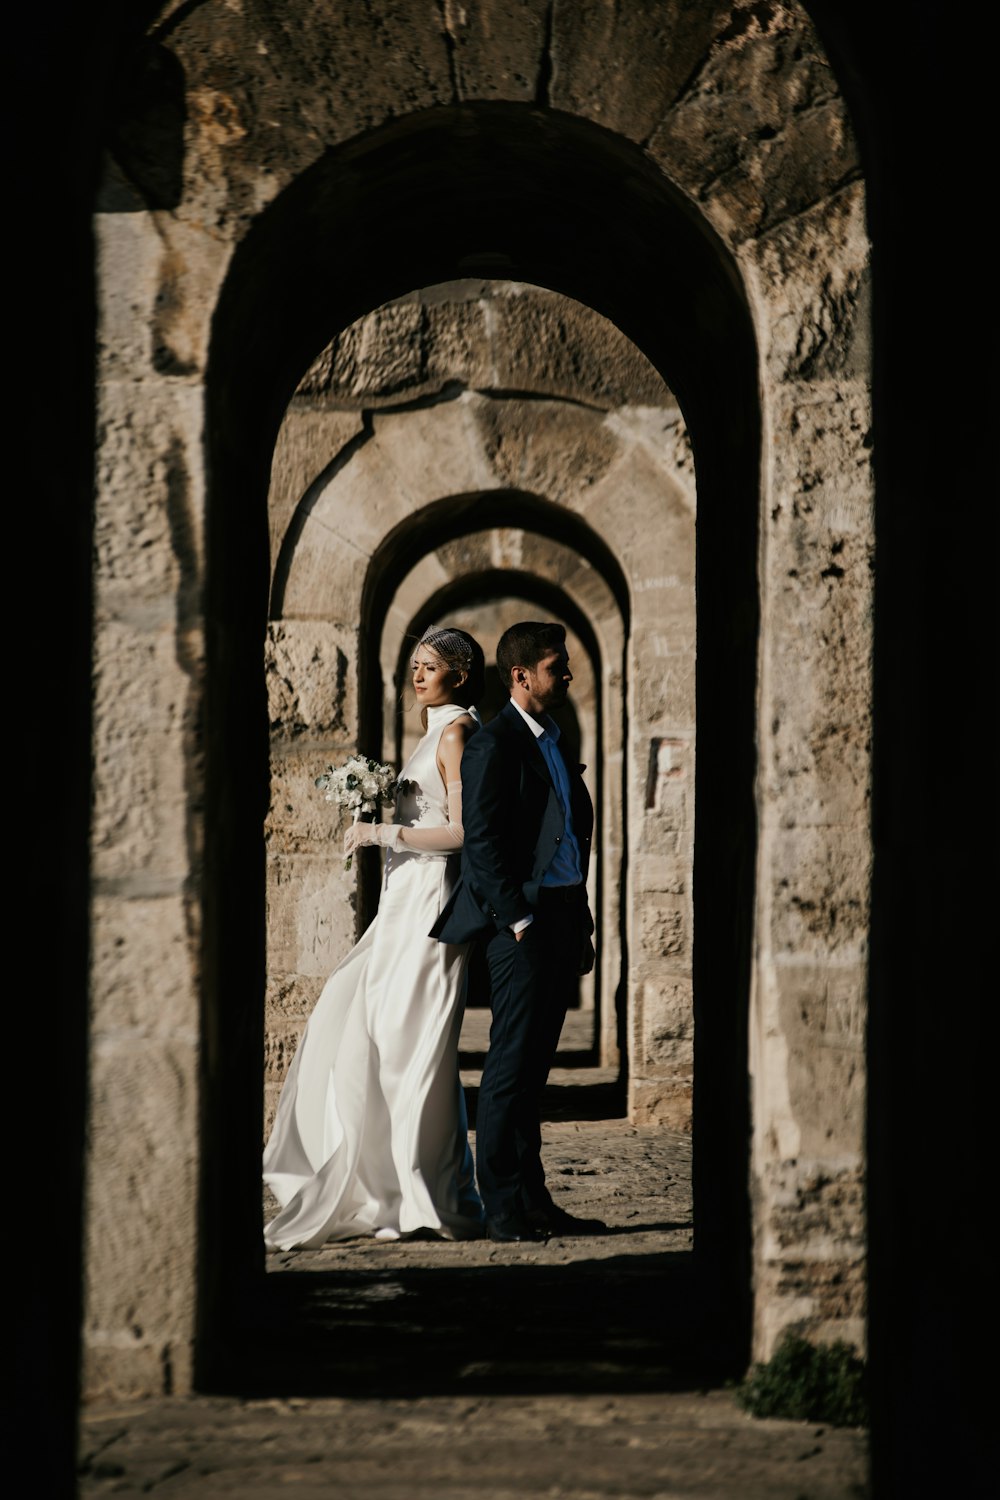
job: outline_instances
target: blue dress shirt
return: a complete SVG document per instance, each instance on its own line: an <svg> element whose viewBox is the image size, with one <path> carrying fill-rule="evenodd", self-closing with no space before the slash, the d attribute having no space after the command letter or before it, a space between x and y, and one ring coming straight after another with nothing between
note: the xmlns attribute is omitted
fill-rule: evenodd
<svg viewBox="0 0 1000 1500"><path fill-rule="evenodd" d="M558 887L582 884L582 867L578 840L573 826L570 783L565 762L558 748L560 730L547 714L542 722L535 719L511 699L512 704L531 730L546 761L564 817L565 828L563 837L542 881L542 887Z"/></svg>

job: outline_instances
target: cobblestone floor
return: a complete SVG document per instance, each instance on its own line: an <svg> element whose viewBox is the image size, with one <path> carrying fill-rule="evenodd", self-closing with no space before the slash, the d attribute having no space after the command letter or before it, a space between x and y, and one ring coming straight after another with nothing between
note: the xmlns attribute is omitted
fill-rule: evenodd
<svg viewBox="0 0 1000 1500"><path fill-rule="evenodd" d="M691 1194L691 1141L688 1135L652 1127L633 1127L625 1121L584 1121L547 1122L543 1128L543 1150L549 1186L559 1204L575 1215L602 1218L609 1226L609 1235L584 1239L552 1239L542 1246L501 1246L484 1239L461 1245L433 1238L387 1244L370 1238L332 1242L320 1250L277 1253L267 1256L268 1273L297 1273L369 1268L382 1270L486 1266L496 1264L552 1265L610 1259L626 1253L632 1256L690 1252L692 1239ZM274 1212L276 1203L266 1200L265 1212Z"/></svg>
<svg viewBox="0 0 1000 1500"><path fill-rule="evenodd" d="M545 1496L725 1500L854 1500L867 1494L865 1434L798 1423L753 1421L739 1410L730 1392L685 1359L693 1290L689 1136L614 1119L572 1118L589 1080L595 1095L610 1081L597 1073L563 1069L554 1076L544 1134L548 1176L555 1197L573 1212L604 1218L609 1234L524 1247L418 1239L387 1245L368 1238L268 1258L260 1317L268 1354L234 1394L97 1407L84 1412L81 1448L81 1496L152 1494L196 1500L332 1495L387 1500L414 1496L485 1500ZM483 1021L475 1017L463 1042L471 1085ZM569 1027L565 1042L571 1054L582 1019Z"/></svg>

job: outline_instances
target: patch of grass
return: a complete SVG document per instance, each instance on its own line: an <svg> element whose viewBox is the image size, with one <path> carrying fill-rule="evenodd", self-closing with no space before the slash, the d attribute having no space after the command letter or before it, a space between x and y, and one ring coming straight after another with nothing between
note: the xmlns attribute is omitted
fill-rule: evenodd
<svg viewBox="0 0 1000 1500"><path fill-rule="evenodd" d="M844 1341L816 1346L798 1335L786 1334L769 1362L754 1365L735 1394L739 1404L756 1418L773 1417L821 1422L834 1426L863 1426L869 1421L865 1364Z"/></svg>

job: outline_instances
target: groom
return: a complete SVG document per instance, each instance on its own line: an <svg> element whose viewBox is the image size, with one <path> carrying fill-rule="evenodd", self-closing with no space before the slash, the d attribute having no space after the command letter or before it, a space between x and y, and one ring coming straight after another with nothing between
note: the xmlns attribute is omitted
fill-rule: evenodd
<svg viewBox="0 0 1000 1500"><path fill-rule="evenodd" d="M592 922L585 889L593 823L592 804L577 766L565 760L558 729L548 712L564 703L572 680L563 625L523 621L506 631L497 645L497 668L511 699L497 717L469 739L462 760L464 842L461 881L430 934L441 941L461 944L485 933L493 1019L477 1109L477 1177L486 1212L488 1237L499 1242L535 1241L552 1234L601 1233L607 1228L601 1221L577 1219L552 1202L541 1163L540 1102L568 1006L580 976L593 968Z"/></svg>

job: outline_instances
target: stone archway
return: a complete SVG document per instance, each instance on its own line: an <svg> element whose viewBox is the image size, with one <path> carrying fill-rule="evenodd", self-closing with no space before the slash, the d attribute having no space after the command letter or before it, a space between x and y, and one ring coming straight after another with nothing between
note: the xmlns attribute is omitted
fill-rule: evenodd
<svg viewBox="0 0 1000 1500"><path fill-rule="evenodd" d="M753 839L751 769L756 550L757 427L753 414L756 396L752 336L744 307L716 260L704 259L705 239L684 220L671 216L671 228L663 232L676 253L687 243L691 269L676 273L677 297L670 307L670 337L660 347L667 373L678 373L682 389L678 390L693 441L703 513L716 519L702 534L702 629L699 637L698 741L710 753L703 759L700 785L703 801L698 825L703 867L711 871L711 889L717 898L732 884L730 896L705 909L705 919L695 936L695 1008L700 995L711 1025L698 1031L700 1095L693 1100L699 1172L696 1220L706 1284L716 1288L703 1306L732 1348L741 1345L748 1310L747 1203L745 1161L747 1091L745 982L735 971L748 964L752 883L745 879ZM212 470L227 490L233 484L243 497L260 484L261 468L253 475L254 459L247 447L246 433L265 434L274 418L256 417L244 404L245 397L256 403L262 395L241 330L254 325L260 338L266 325L277 320L276 333L285 341L307 319L311 330L322 313L313 302L297 310L285 305L240 310L222 305L216 329L224 342L231 327L239 348L239 369L226 381L226 405L241 412L236 448L229 447L225 425L214 427L220 441ZM444 236L437 277L416 267L422 281L453 275L455 244L468 243L470 224L454 222L454 194L420 192L422 216L433 202L437 213L452 215L453 223L436 225L438 242ZM457 444L462 424L479 405L491 410L488 398L466 391L444 406ZM603 237L590 267L598 280L591 299L601 309L603 300L610 296L607 246ZM534 129L509 163L517 175L539 169L538 141ZM658 571L641 580L647 586L637 591L651 607L654 597L675 586L672 574ZM587 503L563 508L559 526L571 539L574 525L586 524ZM542 195L546 213L554 209L562 172L552 159L553 178ZM495 161L490 162L490 191L479 207L500 214ZM551 434L566 422L562 410L552 412L546 444L526 444L529 457L549 446ZM699 306L714 305L718 358L710 357L713 324L696 314ZM627 284L634 291L635 256L615 284L616 303ZM692 280L708 271L707 303L691 299ZM356 293L372 265L336 281ZM282 208L297 215L299 202L314 201L313 191L303 200L298 185ZM270 257L277 248L246 245L248 271L260 254ZM609 189L617 193L628 178L609 162ZM640 468L655 459L637 444L630 445L633 463ZM603 301L625 329L641 320ZM552 271L526 263L527 280L546 280ZM669 689L670 680L662 670L648 677L657 692ZM241 675L228 673L222 681L227 695L241 686ZM301 284L302 265L290 269L286 292ZM677 366L676 353L680 344L692 351L688 366ZM391 412L374 413L369 425L393 424ZM430 469L443 460L439 445L427 454ZM538 233L529 235L528 256L538 254ZM728 300L735 323L717 315ZM672 1038L667 1037L667 1066L675 1062ZM463 137L447 134L447 155ZM424 256L429 248L427 234L416 237ZM515 217L524 210L520 186L515 194L522 208L509 210ZM271 382L281 365L269 356ZM649 212L644 190L639 210L644 219ZM646 639L652 650L658 633L654 627ZM367 647L367 633L358 642L361 659ZM370 446L364 435L358 441L358 454ZM504 233L509 232L510 215L503 209ZM482 120L491 135L498 120ZM365 722L368 706L359 702L359 716ZM452 497L467 508L471 495ZM727 999L735 1009L723 1023ZM673 995L654 996L669 1007ZM647 762L639 804L649 779ZM243 284L234 264L234 288ZM635 924L642 914L633 910L628 918ZM363 664L361 685L371 680ZM562 238L566 219L559 219L558 234ZM483 477L476 477L476 492L482 491ZM276 226L269 218L265 240ZM661 197L660 208L669 213L667 199ZM366 171L363 180L370 185L375 178ZM577 286L555 286L573 294ZM533 516L530 494L524 504ZM699 443L699 427L704 429L704 443ZM590 500L598 489L588 485Z"/></svg>
<svg viewBox="0 0 1000 1500"><path fill-rule="evenodd" d="M453 567L466 565L474 534L483 537L490 523L535 538L535 569L543 578L555 568L582 615L592 618L619 702L611 710L629 724L622 783L606 789L612 847L634 846L632 885L616 877L613 926L629 954L625 1030L629 1039L632 1116L690 1126L693 981L691 977L691 855L693 851L694 715L694 499L676 464L677 443L652 445L650 431L663 430L664 414L599 411L586 405L461 391L424 407L391 407L367 417L367 435L321 465L321 478L304 489L279 550L271 613L280 613L284 661L296 636L299 658L321 664L336 638L339 681L358 679L357 715L343 719L331 742L339 754L361 741L378 746L385 732L378 678L378 638L393 610L411 613ZM280 864L309 867L309 887L317 895L331 875L330 855L293 828L284 833L271 816L268 833ZM302 770L291 790L285 777L314 737L280 720L282 782L273 806L303 803L316 768ZM310 409L303 435L294 421L283 442L285 461L294 442L313 444L325 418ZM286 903L272 886L270 901L278 930L285 929ZM499 481L527 477L537 494L494 488ZM609 513L616 514L613 547L597 537ZM332 956L322 943L308 997ZM303 897L303 919L311 936L316 919L311 897ZM287 512L281 475L273 506ZM350 945L353 925L341 923L340 943ZM633 809L627 835L621 811L630 798ZM318 664L314 672L327 688L331 670ZM607 755L609 765L622 753L617 740ZM667 392L666 417L676 424ZM423 576L411 563L424 556Z"/></svg>
<svg viewBox="0 0 1000 1500"><path fill-rule="evenodd" d="M622 968L622 900L624 895L622 695L625 667L624 626L613 593L594 570L561 544L523 532L497 529L464 537L452 546L416 563L398 590L383 633L382 682L393 685L392 702L387 695L384 717L386 753L400 757L416 735L416 725L402 711L409 649L404 649L394 662L387 641L404 599L415 610L401 637L406 648L432 620L456 618L485 644L489 684L494 644L503 630L520 618L556 618L566 624L574 684L571 695L573 724L561 726L578 746L577 759L585 763L595 806L595 842L592 850L590 904L596 915L597 966L581 987L582 1004L593 1013L594 1028L586 1043L599 1067L615 1070L624 1108L627 1067L628 984ZM506 696L497 677L486 697L494 713ZM572 580L585 570L587 585L586 613ZM454 576L441 583L441 564Z"/></svg>
<svg viewBox="0 0 1000 1500"><path fill-rule="evenodd" d="M130 1320L120 1288L94 1275L89 1295L89 1386L148 1389L169 1356L179 1387L189 1379L195 1285L200 1286L202 1376L216 1366L229 1289L254 1273L255 1254L232 1263L231 1245L252 1245L258 1212L255 1164L243 1152L255 1101L263 964L262 892L265 732L257 663L269 592L263 508L273 439L295 382L330 333L411 288L469 275L502 275L550 286L597 308L633 337L676 391L691 435L699 480L698 882L708 892L694 954L701 1090L694 1103L704 1255L721 1320L739 1345L749 1302L748 1054L755 1073L752 1165L758 1352L790 1321L814 1331L860 1330L859 1180L867 859L868 550L870 545L863 195L845 110L814 34L800 9L669 8L659 27L597 7L568 35L558 9L541 58L529 32L512 42L519 66L491 74L489 40L468 31L444 37L436 14L396 38L405 80L378 67L359 79L352 58L385 55L367 26L321 4L303 46L268 12L180 8L168 41L183 66L190 125L183 201L152 215L133 189L107 196L102 226L101 480L98 499L96 876L100 885L93 1131L91 1245L116 1237L144 1312L142 1347L117 1352ZM147 1152L157 1108L177 1118L176 1149L159 1163L157 1200L172 1205L157 1233L157 1252L188 1269L167 1301L141 1271L150 1242L116 1198L133 1153ZM122 985L145 993L143 974L174 973L185 954L166 1028L124 1036L117 1022ZM119 1133L133 1066L145 1068L144 1113ZM130 921L144 900L162 903L139 939ZM231 60L224 88L211 68L221 46ZM125 658L144 665L116 692ZM330 92L329 78L352 78L351 90ZM200 1218L189 1204L200 1173Z"/></svg>
<svg viewBox="0 0 1000 1500"><path fill-rule="evenodd" d="M161 1390L169 1367L183 1391L192 1340L197 1111L126 1113L128 1150L111 1141L132 1068L141 1067L144 1094L158 1093L157 1054L188 1081L197 1071L198 928L180 913L165 936L160 921L174 907L154 848L143 894L126 857L107 873L106 782L132 773L133 745L120 737L113 770L98 713L96 842L101 851L92 909L87 902L91 705L93 428L97 282L100 298L101 381L114 380L129 326L134 441L148 454L167 450L149 441L149 398L169 424L202 377L211 311L231 245L286 178L245 170L257 142L252 108L242 116L243 140L218 149L213 171L200 135L222 131L204 94L186 124L199 139L194 160L182 173L183 93L179 91L166 188L135 168L156 164L109 86L116 66L134 79L142 20L80 11L43 49L49 108L24 147L51 190L35 196L34 243L58 243L65 274L53 281L47 258L32 255L22 290L41 330L23 352L43 385L57 345L66 417L40 480L60 540L49 559L64 617L58 653L69 688L63 700L63 759L79 776L52 799L42 768L35 805L43 829L32 845L62 925L56 988L64 999L58 1097L73 1104L65 1139L89 1137L86 1253L74 1245L72 1204L81 1187L80 1152L66 1158L68 1229L40 1253L29 1338L59 1327L59 1288L69 1300L61 1338L45 1368L58 1384L35 1403L43 1458L69 1487L76 1467L70 1406L75 1398L79 1350L69 1335L80 1274L88 1275L86 1390L119 1394ZM980 1474L975 1437L958 1455L953 1434L967 1429L969 1364L953 1333L975 1326L982 1278L968 1275L970 1247L979 1244L979 1154L954 1155L955 1139L976 1140L986 1053L969 1054L965 1027L940 1028L940 994L983 994L990 926L971 853L988 795L976 775L957 779L950 818L926 820L926 767L914 755L937 684L949 676L956 638L986 667L992 551L966 542L961 521L950 528L958 564L942 569L941 493L964 496L973 509L992 465L985 387L969 384L963 395L960 442L926 443L923 394L927 368L974 369L979 352L982 286L988 284L987 241L956 232L954 215L923 213L928 171L926 134L916 127L935 98L934 157L953 204L976 200L983 160L974 147L989 51L970 52L968 28L947 17L935 28L873 27L867 9L810 1L808 7L861 133L870 185L876 324L879 564L876 773L878 832L870 1052L872 1279L877 1282L875 1479L902 1487ZM530 21L491 47L470 7L465 35L451 6L462 62L451 74L424 34L414 47L378 48L374 7L354 7L319 41L303 29L300 63L292 40L286 134L308 113L315 149L418 103L485 95L527 97L545 71L541 100L594 113L612 129L646 140L676 94L674 74L696 83L705 67L697 36L724 32L712 7L665 2L650 29L648 7L555 7L549 35ZM269 68L259 7L162 8L150 44L178 78L203 86L192 52L217 27L227 69L211 82L241 99L241 77ZM752 59L770 25L808 27L799 10L740 7L745 24L717 46L732 67L746 56L745 125L732 151L728 189L775 147L753 129L761 111ZM122 1185L138 1163L164 1210L157 1231L181 1295L158 1295L144 1271L147 1244ZM127 526L131 500L141 493L149 521L168 512L162 475L119 487L101 468L98 524ZM146 336L163 269L187 380L155 375ZM98 266L90 220L111 113L120 167L113 170L132 217L102 226ZM924 1104L928 1077L943 1089L952 1128L913 1153L911 1122ZM930 1177L951 1180L956 1208L928 1253L923 1187ZM951 743L977 744L982 700L961 694L952 705ZM157 1010L162 1024L141 1045L115 1037L123 991L137 998L126 1014L133 1027ZM193 422L179 456L192 475L191 512L199 529L199 421ZM99 569L97 668L113 676L106 635L108 577ZM29 453L52 446L48 404L29 403ZM127 547L119 555L119 599L151 580ZM337 92L337 41L366 61ZM51 672L52 647L35 633L39 681ZM191 1050L167 1035L166 990L177 1029L197 1038ZM101 443L123 416L104 392ZM747 198L767 196L767 172L746 173ZM109 329L109 304L119 293L131 316ZM563 63L565 17L572 15L574 67ZM174 667L156 652L156 700ZM191 593L182 619L192 636L201 628ZM912 939L923 929L951 935L930 949ZM162 733L176 749L189 728L168 721ZM37 69L24 70L26 107L37 95ZM196 894L200 877L196 838L187 875ZM139 781L136 792L162 803L155 779ZM705 176L706 212L723 183ZM927 868L955 871L945 883L926 880ZM197 786L197 740L190 740L190 779ZM702 152L693 140L686 153L692 176ZM121 1228L109 1266L107 1225ZM310 158L296 143L288 174ZM223 188L230 169L245 207ZM131 1333L136 1301L146 1335ZM785 161L795 157L794 136L782 142ZM95 918L91 966L85 928ZM808 108L798 128L816 131ZM101 184L99 211L113 207ZM691 87L686 115L702 94Z"/></svg>
<svg viewBox="0 0 1000 1500"><path fill-rule="evenodd" d="M641 909L643 923L632 946L634 1014L615 1039L632 1053L633 1107L639 1117L691 1120L691 991L690 926L677 909L690 904L690 799L676 783L693 768L677 761L676 750L693 739L693 500L690 458L673 400L617 411L543 395L528 400L519 379L519 395L469 390L456 381L426 404L398 399L355 419L329 417L304 401L279 436L273 469L272 507L286 518L273 543L277 558L271 613L282 613L281 635L299 634L306 657L317 651L317 621L324 620L352 662L355 641L361 686L376 680L361 659L376 652L377 633L412 567L414 549L439 561L448 548L467 549L472 535L491 525L515 528L538 549L564 550L570 563L558 575L573 575L583 608L598 618L613 618L619 641L605 652L621 714L626 673L622 616L638 618L633 675L661 694L668 686L663 647L688 665L672 710L688 691L686 724L664 722L654 754L645 735L665 715L663 699L630 702L637 740L626 759L635 808L643 901L625 900L626 953ZM633 505L629 522L617 514L630 572L597 537L609 493ZM363 690L352 709L365 742L378 743L382 709L380 688L366 705ZM687 813L687 840L667 858L657 850L657 834L675 841ZM390 530L378 568L367 560L380 529ZM663 609L664 598L687 589L687 613ZM543 495L493 486L529 477ZM647 977L672 965L683 972L653 989ZM672 1011L657 1036L656 1007L665 1001ZM288 905L308 921L310 906L299 897ZM435 489L452 486L467 491L434 500ZM360 613L357 590L363 573L367 581ZM421 514L417 532L407 513Z"/></svg>
<svg viewBox="0 0 1000 1500"><path fill-rule="evenodd" d="M384 675L377 672L385 621L406 620L448 576L448 536L463 567L475 537L520 525L518 548L542 577L551 566L600 641L617 735L606 758L623 764L616 787L600 800L608 810L610 847L632 847L627 883L613 882L611 927L629 958L624 976L607 977L623 1011L632 1117L690 1126L693 1011L691 894L692 890L694 747L694 500L676 471L673 444L659 450L649 443L649 413L604 412L582 405L465 391L425 407L389 408L371 416L367 440L328 462L293 514L275 573L271 614L279 612L283 667L278 679L287 691L292 648L323 685L330 686L329 654L336 644L339 682L359 682L356 717L343 718L332 745L382 744ZM289 929L313 974L305 999L339 954L314 929L338 926L345 949L353 938L353 923L318 917L315 905L335 874L336 854L273 810L308 802L316 755L312 736L281 723L280 781L269 822L272 926L284 952ZM278 969L280 1034L290 1037L289 996L297 981ZM615 499L613 548L600 531L611 494ZM494 486L528 477L535 494ZM609 932L608 963L619 969L618 944Z"/></svg>

